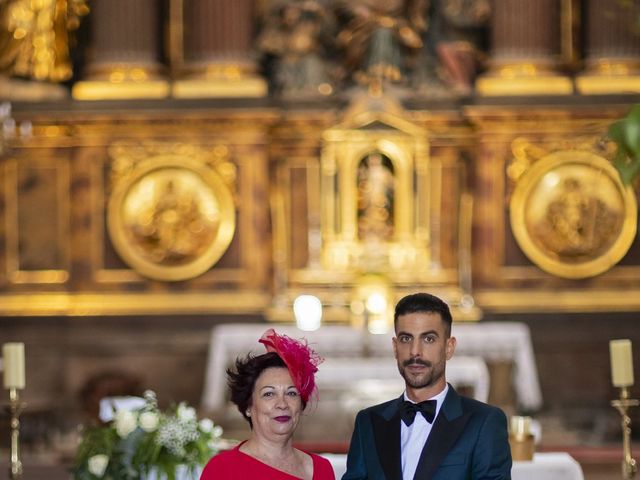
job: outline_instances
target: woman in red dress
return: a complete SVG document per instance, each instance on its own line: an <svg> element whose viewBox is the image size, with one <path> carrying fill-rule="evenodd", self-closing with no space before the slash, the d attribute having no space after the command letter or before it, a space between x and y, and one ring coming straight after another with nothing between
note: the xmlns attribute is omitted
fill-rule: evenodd
<svg viewBox="0 0 640 480"><path fill-rule="evenodd" d="M285 480L299 479L310 480L335 480L334 472L327 459L293 447L292 438L299 421L301 413L316 390L314 375L322 359L304 343L276 333L273 329L269 329L260 340L266 347L267 353L257 356L248 355L245 359L236 359L236 371L227 371L232 400L251 427L251 437L232 450L220 453L209 461L202 473L200 480L245 480L252 479Z"/></svg>

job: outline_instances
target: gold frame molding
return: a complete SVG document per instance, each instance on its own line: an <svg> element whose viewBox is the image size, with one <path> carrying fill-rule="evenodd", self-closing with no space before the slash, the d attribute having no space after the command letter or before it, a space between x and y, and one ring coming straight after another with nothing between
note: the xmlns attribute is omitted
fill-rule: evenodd
<svg viewBox="0 0 640 480"><path fill-rule="evenodd" d="M637 205L635 195L631 188L623 185L614 167L604 158L591 152L576 150L565 150L552 153L542 158L532 165L518 180L510 202L510 217L511 225L516 241L527 257L544 271L560 277L574 279L593 277L608 270L622 259L632 244L635 237L637 226ZM590 255L583 252L575 257L545 250L534 237L530 220L536 215L530 212L543 210L549 212L551 201L543 206L540 198L545 197L541 184L545 183L549 194L557 186L552 181L558 182L564 178L562 170L573 169L572 176L565 176L564 181L578 182L584 180L591 181L593 190L600 193L590 196L601 203L599 208L606 209L616 202L622 210L622 217L616 238L603 250ZM582 191L576 192L582 200L584 196ZM606 196L614 190L615 194Z"/></svg>
<svg viewBox="0 0 640 480"><path fill-rule="evenodd" d="M5 177L5 201L6 205L5 218L6 254L6 273L8 281L13 284L63 284L68 281L71 261L69 248L70 238L70 227L69 222L71 206L69 195L69 186L71 182L70 166L67 159L44 158L26 164L17 158L10 158L5 164L0 171ZM20 250L19 246L21 233L19 226L18 210L19 206L19 183L18 178L19 170L24 168L37 169L48 169L55 173L50 180L56 184L56 200L59 208L58 217L53 220L58 230L53 248L58 248L61 264L59 269L50 269L28 270L21 268Z"/></svg>
<svg viewBox="0 0 640 480"><path fill-rule="evenodd" d="M135 165L130 172L116 180L108 203L107 227L115 249L124 261L140 274L152 279L168 281L178 281L193 278L205 272L217 262L227 249L235 233L235 207L232 193L226 183L216 171L205 163L179 153L170 153L151 157ZM196 189L196 196L203 197L216 206L218 211L217 228L212 241L190 261L174 265L153 261L145 252L134 246L124 212L130 205L132 192L140 186L142 180L155 181L153 177L160 175L189 179Z"/></svg>

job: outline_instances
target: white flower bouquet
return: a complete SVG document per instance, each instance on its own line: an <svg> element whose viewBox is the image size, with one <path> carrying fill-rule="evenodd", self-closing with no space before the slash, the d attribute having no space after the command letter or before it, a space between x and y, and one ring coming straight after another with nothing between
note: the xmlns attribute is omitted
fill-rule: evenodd
<svg viewBox="0 0 640 480"><path fill-rule="evenodd" d="M175 480L177 469L186 470L193 479L197 479L200 468L217 452L223 429L206 418L198 421L195 409L182 403L166 412L158 410L155 392L146 391L142 405L135 409L115 408L111 421L105 425L86 428L77 452L73 478L80 480L130 480L151 477Z"/></svg>

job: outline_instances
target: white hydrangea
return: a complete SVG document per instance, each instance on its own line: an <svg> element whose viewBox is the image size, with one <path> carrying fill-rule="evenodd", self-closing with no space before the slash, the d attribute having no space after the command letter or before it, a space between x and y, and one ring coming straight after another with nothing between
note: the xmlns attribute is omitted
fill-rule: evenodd
<svg viewBox="0 0 640 480"><path fill-rule="evenodd" d="M209 433L213 430L214 426L214 422L208 418L204 418L200 420L198 424L201 431L205 433Z"/></svg>
<svg viewBox="0 0 640 480"><path fill-rule="evenodd" d="M196 414L196 410L192 407L188 407L183 401L178 405L177 412L177 416L180 420L185 421L195 421L197 417Z"/></svg>
<svg viewBox="0 0 640 480"><path fill-rule="evenodd" d="M158 427L160 419L157 412L150 411L146 411L141 413L138 420L140 428L145 431L149 433L155 431Z"/></svg>
<svg viewBox="0 0 640 480"><path fill-rule="evenodd" d="M136 414L130 411L126 410L118 410L115 415L115 424L116 430L118 434L121 438L125 438L137 428L137 421Z"/></svg>
<svg viewBox="0 0 640 480"><path fill-rule="evenodd" d="M109 461L108 456L104 454L98 454L93 456L88 459L88 468L89 472L97 477L102 477L104 474Z"/></svg>
<svg viewBox="0 0 640 480"><path fill-rule="evenodd" d="M195 421L184 421L177 417L171 418L161 425L157 434L156 441L160 446L164 446L173 454L180 457L185 455L185 445L190 442L197 440L199 438L198 425Z"/></svg>

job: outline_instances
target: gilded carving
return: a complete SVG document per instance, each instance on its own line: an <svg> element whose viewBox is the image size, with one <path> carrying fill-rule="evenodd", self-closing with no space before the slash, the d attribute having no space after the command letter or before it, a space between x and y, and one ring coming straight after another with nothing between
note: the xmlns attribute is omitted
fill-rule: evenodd
<svg viewBox="0 0 640 480"><path fill-rule="evenodd" d="M108 227L114 246L125 262L142 275L159 280L182 280L198 276L215 264L230 244L235 228L235 212L233 196L235 177L235 167L228 159L228 149L224 146L218 146L209 151L188 145L157 144L137 145L115 144L109 149L113 160L111 176L111 193L109 204Z"/></svg>
<svg viewBox="0 0 640 480"><path fill-rule="evenodd" d="M68 80L72 75L72 68L69 51L70 47L70 32L78 28L81 18L90 12L86 0L9 0L4 4L0 1L0 54L0 70L7 71L11 74L37 80L58 82Z"/></svg>
<svg viewBox="0 0 640 480"><path fill-rule="evenodd" d="M636 233L637 209L635 197L631 189L622 185L614 168L605 158L588 151L566 150L546 155L536 162L518 178L510 203L512 229L518 243L529 259L545 271L564 278L587 278L603 273L614 265L625 255L632 243Z"/></svg>

